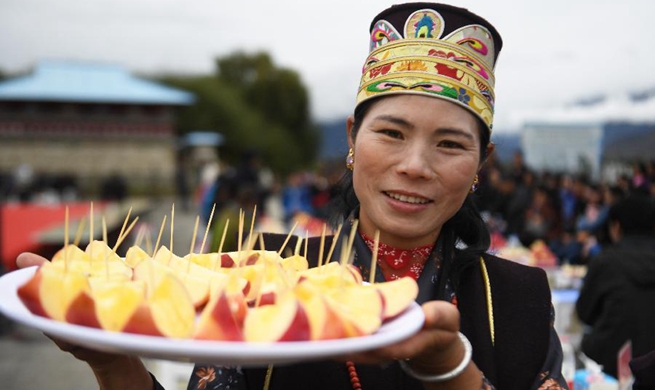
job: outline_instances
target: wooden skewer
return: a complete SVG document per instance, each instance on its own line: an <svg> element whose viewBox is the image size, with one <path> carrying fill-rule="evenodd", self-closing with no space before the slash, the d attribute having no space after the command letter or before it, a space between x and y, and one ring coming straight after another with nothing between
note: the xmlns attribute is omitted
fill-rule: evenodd
<svg viewBox="0 0 655 390"><path fill-rule="evenodd" d="M278 251L278 255L281 255L289 240L292 235L298 224L298 222L295 222L289 233L286 238L281 247Z"/></svg>
<svg viewBox="0 0 655 390"><path fill-rule="evenodd" d="M370 284L374 284L377 264L377 260L379 247L379 241L380 231L376 229L374 240L374 245L371 263L370 269L369 282Z"/></svg>
<svg viewBox="0 0 655 390"><path fill-rule="evenodd" d="M357 232L358 223L359 221L358 220L354 220L350 234L349 240L348 243L348 248L347 259L350 264L350 260L355 236Z"/></svg>
<svg viewBox="0 0 655 390"><path fill-rule="evenodd" d="M132 222L127 229L124 235L117 240L116 248L118 248L123 241L129 234L131 230L132 230L139 219L138 215ZM113 253L116 253L114 250Z"/></svg>
<svg viewBox="0 0 655 390"><path fill-rule="evenodd" d="M200 253L204 253L204 249L209 230L210 230L216 205L215 203L214 203L209 217L203 238L200 250Z"/></svg>
<svg viewBox="0 0 655 390"><path fill-rule="evenodd" d="M80 243L82 233L84 229L86 223L86 219L84 216L80 221L73 244L75 246L79 246L79 241Z"/></svg>
<svg viewBox="0 0 655 390"><path fill-rule="evenodd" d="M154 248L152 255L153 259L154 258L159 247L160 240L162 236L163 231L166 223L167 216L165 214L163 218L163 219L159 232Z"/></svg>
<svg viewBox="0 0 655 390"><path fill-rule="evenodd" d="M147 226L144 224L142 225L141 225L137 233L134 243L135 246L140 247L141 243L143 240L146 233Z"/></svg>
<svg viewBox="0 0 655 390"><path fill-rule="evenodd" d="M300 252L300 249L302 245L304 239L301 237L299 237L296 243L294 250L294 256L299 256Z"/></svg>
<svg viewBox="0 0 655 390"><path fill-rule="evenodd" d="M65 274L68 270L68 256L69 234L69 208L70 207L66 206L65 211L65 224L64 237L65 241L64 250L64 262Z"/></svg>
<svg viewBox="0 0 655 390"><path fill-rule="evenodd" d="M145 238L146 242L146 249L147 253L152 253L153 250L152 245L150 230L149 228L146 228Z"/></svg>
<svg viewBox="0 0 655 390"><path fill-rule="evenodd" d="M329 251L327 256L325 260L325 264L327 264L330 260L332 256L334 250L336 246L337 242L340 237L340 233L342 229L343 225L344 224L339 224L337 231L334 237Z"/></svg>
<svg viewBox="0 0 655 390"><path fill-rule="evenodd" d="M199 221L199 216L197 216L195 222L195 224L191 242L191 245L189 253L191 256L193 253L194 245L196 237ZM190 271L191 265L191 257L189 256L187 264L186 274L188 275Z"/></svg>
<svg viewBox="0 0 655 390"><path fill-rule="evenodd" d="M124 234L126 226L132 211L132 207L131 206L129 210L124 221L118 237L120 238L120 237ZM113 249L114 253L115 252L117 248L116 243Z"/></svg>
<svg viewBox="0 0 655 390"><path fill-rule="evenodd" d="M305 259L307 258L308 246L308 231L306 231L304 246L304 255L303 255Z"/></svg>
<svg viewBox="0 0 655 390"><path fill-rule="evenodd" d="M194 253L195 242L198 228L199 222L199 216L197 216L195 222L194 229L190 246L190 250L189 252L190 254Z"/></svg>
<svg viewBox="0 0 655 390"><path fill-rule="evenodd" d="M254 242L253 244L252 242L252 238L254 227L257 209L257 205L255 203L253 210L253 212L251 220L251 224L249 233L248 244L248 248L250 248L254 247ZM251 242L252 243L252 247L251 244Z"/></svg>
<svg viewBox="0 0 655 390"><path fill-rule="evenodd" d="M108 260L109 256L107 253L108 246L107 227L105 216L102 216L102 226L103 242L105 245L103 246L104 256L105 272L106 280L109 280L109 262Z"/></svg>
<svg viewBox="0 0 655 390"><path fill-rule="evenodd" d="M174 202L172 205L171 215L170 230L170 248L171 256L173 253L173 246L174 226Z"/></svg>
<svg viewBox="0 0 655 390"><path fill-rule="evenodd" d="M322 262L324 253L324 249L326 232L326 224L323 224L323 228L322 230L319 248L319 255L317 267L319 268L322 266Z"/></svg>
<svg viewBox="0 0 655 390"><path fill-rule="evenodd" d="M226 224L225 224L221 239L217 253L221 256L222 256L222 252L223 246L228 228L230 220L226 218ZM220 256L219 258L214 265L214 270L218 269L218 265L221 261Z"/></svg>

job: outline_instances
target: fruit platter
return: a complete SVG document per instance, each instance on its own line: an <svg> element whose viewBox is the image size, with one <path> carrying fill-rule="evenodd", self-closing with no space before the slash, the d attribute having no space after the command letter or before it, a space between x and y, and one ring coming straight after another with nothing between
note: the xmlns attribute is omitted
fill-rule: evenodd
<svg viewBox="0 0 655 390"><path fill-rule="evenodd" d="M0 312L19 323L38 329L48 335L82 346L103 351L179 361L254 366L328 358L378 348L404 339L419 331L424 321L422 309L414 302L419 288L413 279L405 278L383 283L368 283L362 279L358 269L348 261L352 241L343 245L341 261L320 262L318 267L310 268L298 244L294 253L251 248L252 236L247 239L248 246L234 252L192 253L180 256L160 243L161 231L153 250L133 244L121 258L115 250L130 232L124 228L113 248L104 240L93 240L83 249L66 239L64 246L47 262L38 267L23 268L0 277Z"/></svg>

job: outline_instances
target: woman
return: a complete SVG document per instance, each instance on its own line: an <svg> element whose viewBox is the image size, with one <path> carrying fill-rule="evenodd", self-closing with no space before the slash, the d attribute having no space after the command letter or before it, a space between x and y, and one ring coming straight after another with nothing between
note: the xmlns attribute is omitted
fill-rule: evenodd
<svg viewBox="0 0 655 390"><path fill-rule="evenodd" d="M355 263L367 274L374 232L379 231L381 242L377 280L388 280L407 275L417 278L420 288L418 302L422 304L426 319L422 330L407 340L384 348L331 361L314 362L263 369L236 369L200 365L195 368L188 388L284 389L306 387L314 389L473 389L490 388L511 389L566 388L561 376L561 347L551 324L550 291L543 271L500 260L484 253L489 244L489 234L468 196L477 188L477 174L493 147L490 141L493 114L493 67L502 43L498 34L488 22L465 10L440 4L418 3L394 6L382 12L371 24L371 52L366 61L354 116L348 119L347 132L350 151L345 161L349 170L343 181L343 199L338 215L345 222L341 237L347 237L355 217L359 221L355 244ZM93 358L73 354L88 361L105 389L122 380L120 389L151 388L152 382L142 365L134 358L93 353ZM22 267L35 260L25 255L18 260Z"/></svg>

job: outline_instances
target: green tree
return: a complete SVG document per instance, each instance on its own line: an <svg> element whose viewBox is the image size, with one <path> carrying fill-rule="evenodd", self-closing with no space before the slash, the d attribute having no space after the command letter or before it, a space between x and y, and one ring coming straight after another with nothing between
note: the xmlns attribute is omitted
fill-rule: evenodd
<svg viewBox="0 0 655 390"><path fill-rule="evenodd" d="M163 77L160 81L196 94L196 103L192 106L181 109L177 117L178 127L183 133L196 130L215 130L224 135L225 143L221 155L235 163L245 150L258 150L264 158L264 162L276 171L283 174L313 164L318 150L319 136L318 128L310 119L308 93L296 71L276 67L266 52L250 55L239 52L217 60L217 74L191 77Z"/></svg>

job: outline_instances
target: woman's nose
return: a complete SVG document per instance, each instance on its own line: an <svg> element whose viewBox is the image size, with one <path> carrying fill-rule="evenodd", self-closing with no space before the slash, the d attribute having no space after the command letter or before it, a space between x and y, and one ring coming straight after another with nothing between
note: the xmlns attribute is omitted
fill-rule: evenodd
<svg viewBox="0 0 655 390"><path fill-rule="evenodd" d="M435 173L433 167L433 161L431 161L431 157L424 145L417 144L411 146L406 149L397 166L397 172L406 175L411 178L417 178L430 179L434 177Z"/></svg>

